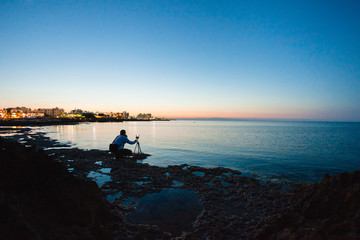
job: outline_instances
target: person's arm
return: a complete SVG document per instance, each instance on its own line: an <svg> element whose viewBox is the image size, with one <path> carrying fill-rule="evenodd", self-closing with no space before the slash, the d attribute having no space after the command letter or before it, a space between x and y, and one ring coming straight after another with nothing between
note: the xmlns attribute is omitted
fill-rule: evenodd
<svg viewBox="0 0 360 240"><path fill-rule="evenodd" d="M138 141L137 140L131 141L127 138L126 139L126 143L130 144L134 144Z"/></svg>

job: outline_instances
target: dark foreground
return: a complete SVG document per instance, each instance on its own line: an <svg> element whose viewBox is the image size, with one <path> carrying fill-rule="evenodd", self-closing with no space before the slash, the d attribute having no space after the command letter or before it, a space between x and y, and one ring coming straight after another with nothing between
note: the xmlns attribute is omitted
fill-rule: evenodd
<svg viewBox="0 0 360 240"><path fill-rule="evenodd" d="M38 133L34 134L27 129L0 129L1 133L18 131L19 135L8 137L18 142L0 138L0 239L200 239L360 239L360 172L346 173L335 177L325 176L323 180L314 184L292 184L261 182L250 176L245 176L239 172L223 168L209 169L184 165L165 168L150 166L131 159L117 160L107 152L97 150L85 151L66 147L55 142Z"/></svg>

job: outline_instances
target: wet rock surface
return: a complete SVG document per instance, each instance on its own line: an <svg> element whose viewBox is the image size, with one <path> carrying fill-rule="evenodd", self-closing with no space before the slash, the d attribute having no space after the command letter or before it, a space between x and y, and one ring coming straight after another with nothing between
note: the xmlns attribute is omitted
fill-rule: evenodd
<svg viewBox="0 0 360 240"><path fill-rule="evenodd" d="M313 210L317 207L332 203L333 199L329 195L322 203L319 199L328 191L338 193L339 201L335 201L335 206L339 206L341 197L350 191L351 207L347 211L353 210L356 214L352 217L348 215L340 215L339 220L348 218L358 221L359 212L356 208L355 199L360 201L358 191L347 189L340 193L336 191L340 186L329 180L324 180L318 184L300 185L286 183L261 182L255 178L246 176L239 171L223 168L204 168L186 165L178 165L166 167L151 166L135 159L127 158L117 161L114 156L105 151L95 150L86 151L60 144L39 133L34 134L23 128L17 135L8 137L18 141L26 141L25 145L36 144L34 148L45 149L46 154L56 162L60 163L77 179L85 181L94 180L99 188L103 199L107 199L107 205L112 217L111 223L107 225L114 239L251 239L284 238L301 239L301 236L312 237L303 230L318 222L307 221L307 214L323 215L330 223L335 216L328 209L317 212ZM190 191L196 195L201 207L195 215L188 214L191 227L179 224L176 228L165 227L158 223L150 216L147 221L134 221L131 216L138 216L143 206L142 201L150 196L155 196L168 189ZM166 208L171 212L170 205L161 209L154 207L155 213L166 212ZM167 221L166 223L175 225L180 223ZM311 200L313 195L318 196L316 201ZM343 229L348 232L355 227L351 225L348 230ZM354 179L350 178L349 182L354 185ZM151 208L151 204L145 205L146 209Z"/></svg>
<svg viewBox="0 0 360 240"><path fill-rule="evenodd" d="M140 163L131 159L125 159L118 161L113 157L104 152L94 150L85 152L76 150L54 150L54 157L63 162L73 169L73 174L80 177L88 177L90 172L96 172L103 176L107 181L103 182L97 179L105 197L119 195L112 203L113 207L126 222L126 216L137 210L137 200L149 194L158 193L165 189L176 188L190 190L197 194L203 207L203 211L192 220L193 229L181 235L181 238L200 239L217 239L221 238L229 239L250 238L256 226L268 216L286 210L288 206L287 198L280 190L280 184L272 184L262 185L255 178L242 177L240 172L223 168L206 169L194 166L182 165L163 168ZM203 176L199 176L193 172L204 172ZM110 173L104 173L103 169L111 169ZM171 233L179 237L179 230ZM96 155L96 159L91 158ZM72 161L68 162L69 157Z"/></svg>
<svg viewBox="0 0 360 240"><path fill-rule="evenodd" d="M97 181L106 199L116 196L112 201L112 206L126 222L126 216L137 210L137 200L149 194L158 193L165 189L176 188L190 190L196 193L204 210L192 221L193 229L181 235L182 238L205 239L203 238L217 239L222 236L232 240L241 237L249 238L259 222L266 220L266 216L281 212L287 209L288 205L287 199L284 193L280 191L280 184L272 184L262 185L255 179L241 176L240 172L222 168L207 169L189 165L170 166L165 168L139 163L131 159L126 159L118 161L107 153L95 150L85 151L75 149L71 150L51 150L54 158L65 163L76 177L87 178L90 173L97 173ZM196 171L205 172L203 177L192 174ZM109 173L104 172L103 169L111 169ZM180 236L174 232L175 236Z"/></svg>

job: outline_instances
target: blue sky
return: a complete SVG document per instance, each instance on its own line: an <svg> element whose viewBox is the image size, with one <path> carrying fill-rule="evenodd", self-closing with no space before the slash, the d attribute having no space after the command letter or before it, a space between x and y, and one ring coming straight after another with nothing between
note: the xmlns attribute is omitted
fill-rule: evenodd
<svg viewBox="0 0 360 240"><path fill-rule="evenodd" d="M140 112L150 112L157 116L176 117L202 117L273 118L354 121L360 121L360 1L105 1L4 1L0 2L0 108L16 106L41 107L60 107L70 110L76 108L94 111L127 111L134 115Z"/></svg>

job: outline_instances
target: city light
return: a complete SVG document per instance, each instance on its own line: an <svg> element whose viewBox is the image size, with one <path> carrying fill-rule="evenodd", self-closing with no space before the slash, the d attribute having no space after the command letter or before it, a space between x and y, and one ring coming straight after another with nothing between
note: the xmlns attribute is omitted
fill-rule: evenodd
<svg viewBox="0 0 360 240"><path fill-rule="evenodd" d="M150 113L140 113L135 116L130 116L129 112L124 111L120 112L112 112L106 113L96 112L96 113L78 109L71 110L70 112L65 112L64 109L56 107L54 108L46 108L32 109L25 107L16 107L14 108L3 108L0 112L0 120L25 119L61 118L66 119L90 120L93 119L106 119L129 120L166 120L164 119L156 118Z"/></svg>

